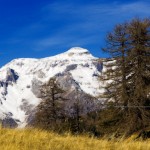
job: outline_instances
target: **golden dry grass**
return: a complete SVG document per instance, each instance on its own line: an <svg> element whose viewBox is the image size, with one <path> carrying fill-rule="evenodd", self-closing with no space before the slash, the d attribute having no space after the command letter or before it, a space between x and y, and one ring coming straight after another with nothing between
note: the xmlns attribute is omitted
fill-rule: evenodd
<svg viewBox="0 0 150 150"><path fill-rule="evenodd" d="M13 129L0 129L0 150L150 150L150 142L149 140L145 141L133 141L132 139L116 141L110 141L103 139L98 139L89 137L85 135L83 136L72 136L71 134L59 135L55 133L40 130L34 129L19 129L21 130Z"/></svg>

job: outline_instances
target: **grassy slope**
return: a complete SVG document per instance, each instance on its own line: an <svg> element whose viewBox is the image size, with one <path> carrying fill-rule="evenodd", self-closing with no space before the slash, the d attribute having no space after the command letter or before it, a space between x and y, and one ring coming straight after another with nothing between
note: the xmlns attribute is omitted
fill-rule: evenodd
<svg viewBox="0 0 150 150"><path fill-rule="evenodd" d="M73 136L69 134L63 135L63 136L55 134L56 133L49 133L45 131L42 131L34 129L15 130L11 129L0 129L0 150L149 150L150 148L150 141L133 141L129 140L117 142L109 141L100 139L90 138L87 136Z"/></svg>

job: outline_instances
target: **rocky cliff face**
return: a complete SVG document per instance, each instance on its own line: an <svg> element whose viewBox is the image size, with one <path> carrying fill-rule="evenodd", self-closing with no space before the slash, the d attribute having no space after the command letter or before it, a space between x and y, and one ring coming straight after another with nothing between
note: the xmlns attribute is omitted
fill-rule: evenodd
<svg viewBox="0 0 150 150"><path fill-rule="evenodd" d="M71 107L77 96L80 101L84 107L84 114L93 109L97 109L98 103L99 105L100 100L97 100L97 96L104 91L101 87L101 82L98 82L98 76L101 75L103 64L96 58L90 54L88 50L81 48L75 47L77 48L72 48L66 52L55 56L42 59L16 59L7 64L3 67L0 70L0 119L4 121L2 122L8 126L9 126L9 122L13 122L13 126L17 126L22 127L26 126L33 116L37 105L41 102L39 88L43 83L47 82L50 78L56 76L57 80L63 89L67 91L66 95L71 101L65 106L69 113L71 113Z"/></svg>

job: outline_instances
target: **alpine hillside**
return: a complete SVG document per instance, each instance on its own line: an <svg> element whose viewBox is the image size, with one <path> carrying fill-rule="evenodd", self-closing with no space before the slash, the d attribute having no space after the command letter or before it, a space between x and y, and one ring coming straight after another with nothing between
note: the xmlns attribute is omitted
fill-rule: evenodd
<svg viewBox="0 0 150 150"><path fill-rule="evenodd" d="M84 104L82 105L88 104L91 109L97 105L98 100L97 96L104 91L100 86L101 82L97 80L99 80L99 76L102 72L103 66L102 62L97 58L93 56L88 50L78 47L74 47L63 53L58 55L41 59L36 59L22 58L13 60L9 63L4 66L0 69L0 118L4 124L8 124L14 127L23 127L27 125L31 121L35 111L36 107L41 101L40 96L39 88L42 84L47 82L51 77L56 77L56 78L64 90L67 90L68 94L66 95L70 98L75 97L75 95L78 95ZM66 108L69 112L71 107L71 103L70 101ZM88 109L84 112L89 111Z"/></svg>

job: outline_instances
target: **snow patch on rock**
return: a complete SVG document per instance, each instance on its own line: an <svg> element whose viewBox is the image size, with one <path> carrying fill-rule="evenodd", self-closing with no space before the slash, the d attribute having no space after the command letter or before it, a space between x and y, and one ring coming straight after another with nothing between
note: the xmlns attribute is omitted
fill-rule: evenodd
<svg viewBox="0 0 150 150"><path fill-rule="evenodd" d="M86 93L96 97L104 90L100 88L101 84L98 77L101 73L102 65L96 57L92 56L88 50L78 47L74 47L63 53L58 55L45 58L41 59L37 59L25 58L16 59L7 64L0 69L0 75L1 73L0 80L0 119L4 118L10 113L12 114L11 118L15 120L20 120L17 122L19 127L23 127L26 123L29 113L38 105L41 100L39 94L39 86L48 81L52 77L56 76L57 78L62 77L68 79L68 84L72 84L72 88L76 87L80 87L81 90ZM66 86L68 86L66 81Z"/></svg>

